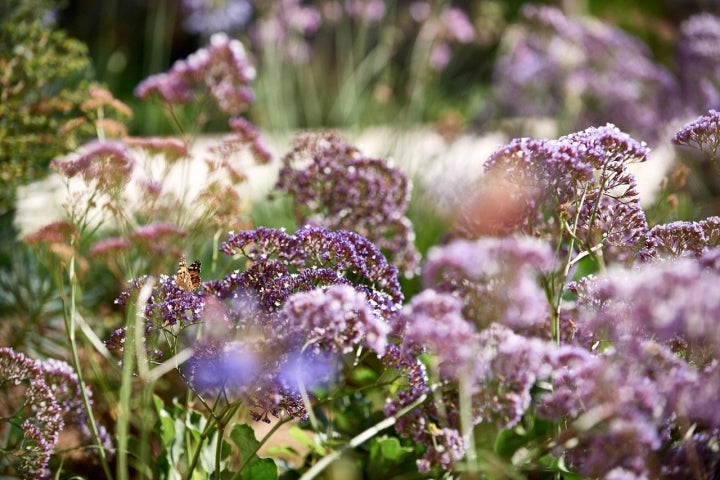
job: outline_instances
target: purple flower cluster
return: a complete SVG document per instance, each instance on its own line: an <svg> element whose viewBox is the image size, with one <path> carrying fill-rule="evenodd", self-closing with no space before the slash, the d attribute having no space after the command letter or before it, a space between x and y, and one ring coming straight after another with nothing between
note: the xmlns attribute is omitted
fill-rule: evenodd
<svg viewBox="0 0 720 480"><path fill-rule="evenodd" d="M720 37L720 18L709 13L703 13L693 16L683 22L680 27L680 36L676 43L675 61L682 93L683 102L689 114L696 114L709 108L720 109L720 86L717 81L720 76L720 53L716 47Z"/></svg>
<svg viewBox="0 0 720 480"><path fill-rule="evenodd" d="M667 347L638 337L629 339L598 355L591 355L587 350L563 346L551 359L553 367L552 391L539 399L537 411L540 416L564 422L565 427L556 441L556 453L563 455L574 470L591 477L613 478L620 472L626 472L624 478L692 478L697 471L712 471L716 459L706 453L717 438L719 418L715 409L720 378L716 362L700 369L680 358ZM666 456L668 451L684 451L687 455Z"/></svg>
<svg viewBox="0 0 720 480"><path fill-rule="evenodd" d="M205 282L199 289L189 290L178 286L173 277L161 276L144 308L147 334L169 328L174 331L201 322L207 330L204 340L194 345L195 353L186 374L193 387L200 391L224 391L226 398L243 399L257 419L268 420L268 415L278 416L283 413L302 419L308 414L298 384L298 372L315 372L301 382L308 390L319 381L330 382L335 376L337 357L361 349L372 351L379 357L385 355L391 326L390 320L399 310L403 297L397 277L397 269L387 262L379 250L367 239L349 231L330 231L321 227L306 227L291 235L281 230L264 228L232 234L220 249L225 253L245 260L244 270L235 270L220 280ZM146 280L142 278L133 281L130 289L122 294L116 303L127 305L133 292L138 291ZM109 346L122 348L125 333L121 328L108 341Z"/></svg>
<svg viewBox="0 0 720 480"><path fill-rule="evenodd" d="M641 257L647 260L662 258L672 258L688 256L698 258L704 255L710 249L720 246L720 217L714 216L697 222L687 221L679 221L666 224L660 224L655 226L646 234L645 245L640 253Z"/></svg>
<svg viewBox="0 0 720 480"><path fill-rule="evenodd" d="M206 285L210 292L223 299L237 298L251 291L256 295L260 307L267 312L277 312L292 293L311 290L319 286L328 286L338 284L350 284L367 295L370 302L386 319L396 311L403 298L397 276L397 269L389 263L375 245L367 239L353 232L342 230L330 231L322 227L305 227L291 235L282 230L261 227L255 230L234 233L220 248L227 255L242 255L250 262L243 273L235 272L218 281Z"/></svg>
<svg viewBox="0 0 720 480"><path fill-rule="evenodd" d="M292 196L294 213L298 224L316 225L335 230L343 229L354 231L375 243L401 271L408 275L415 274L419 263L419 255L414 245L415 234L411 223L405 215L410 195L410 182L404 173L387 165L386 161L366 157L335 133L301 134L295 139L292 151L284 157L276 188Z"/></svg>
<svg viewBox="0 0 720 480"><path fill-rule="evenodd" d="M249 85L255 76L255 70L250 64L243 46L238 40L231 40L224 34L217 33L211 37L209 46L199 50L184 60L177 61L168 72L150 76L137 86L135 92L138 97L145 99L155 94L170 104L178 104L190 102L196 95L195 91L208 92L220 111L232 115L236 115L244 111L254 100L254 95Z"/></svg>
<svg viewBox="0 0 720 480"><path fill-rule="evenodd" d="M391 416L425 392L432 398L397 421L396 430L399 434L426 446L427 450L418 463L418 468L426 473L435 465L448 470L465 455L467 444L461 433L460 414L464 396L472 412L472 425L491 424L499 428L512 428L532 406L531 389L539 379L547 378L550 374L547 356L554 347L548 342L519 335L495 322L480 332L462 316L463 302L455 296L430 290L426 290L413 298L400 315L396 329L403 333L399 350L391 353L394 361L388 363L407 373L407 386L385 406L385 414ZM422 355L430 355L428 374L437 382L437 388L431 392L424 377L426 372L417 359Z"/></svg>
<svg viewBox="0 0 720 480"><path fill-rule="evenodd" d="M182 328L201 322L206 300L203 290L189 291L177 285L175 276L161 275L144 308L144 315L146 322L146 333L157 332L163 329L178 326ZM149 281L149 277L141 277L131 281L129 287L115 301L116 305L127 306L135 294ZM121 337L116 338L121 332L117 332L111 345L120 346L122 341Z"/></svg>
<svg viewBox="0 0 720 480"><path fill-rule="evenodd" d="M365 294L348 285L334 285L323 289L317 289L292 295L284 305L282 313L284 324L288 327L284 334L295 349L307 350L316 355L328 352L339 354L349 353L359 346L370 349L380 356L385 354L390 324L373 310Z"/></svg>
<svg viewBox="0 0 720 480"><path fill-rule="evenodd" d="M648 228L646 217L640 205L635 179L627 167L632 163L646 161L648 152L646 146L609 124L603 127L594 127L553 140L517 139L493 153L485 163L486 173L475 196L461 214L459 233L471 237L482 235L505 235L516 232L557 241L557 239L574 240L578 249L621 260L626 260L633 257ZM508 208L488 206L487 201L501 201L512 206ZM498 189L505 195L498 199ZM504 214L498 217L497 210Z"/></svg>
<svg viewBox="0 0 720 480"><path fill-rule="evenodd" d="M76 425L86 441L91 439L85 411L82 403L79 382L77 377L68 364L56 360L36 361L10 348L0 348L0 383L2 387L3 404L8 410L3 411L0 427L3 437L3 459L0 463L7 467L11 465L15 473L22 478L31 479L46 478L49 474L47 465L58 441L60 433L67 425ZM106 435L105 448L110 448L110 442Z"/></svg>
<svg viewBox="0 0 720 480"><path fill-rule="evenodd" d="M246 313L241 323L214 331L215 338L197 344L188 374L194 388L200 391L223 391L230 399L240 399L250 407L254 418L269 421L269 415L279 416L283 413L298 418L306 418L308 406L302 401L301 388L310 391L315 387L332 382L337 377L340 364L339 357L365 347L379 356L385 353L390 326L372 306L365 294L348 285L333 285L328 287L292 294L281 309L274 314L259 312L252 307L235 302L226 307L225 318L237 317L239 309ZM228 341L227 332L234 332L233 340Z"/></svg>
<svg viewBox="0 0 720 480"><path fill-rule="evenodd" d="M423 283L426 288L434 288L439 291L451 293L463 301L463 313L466 319L474 323L478 328L483 329L493 323L501 324L519 333L549 339L550 331L550 306L545 294L538 284L538 277L551 272L555 269L552 249L548 245L536 239L520 237L508 237L503 239L487 238L474 241L458 240L443 246L435 247L428 252L428 258L423 270Z"/></svg>
<svg viewBox="0 0 720 480"><path fill-rule="evenodd" d="M706 114L701 116L694 121L685 125L681 130L674 135L672 142L677 145L682 145L697 149L701 152L711 161L715 163L716 167L720 168L720 164L718 164L718 148L720 148L720 112L712 109Z"/></svg>
<svg viewBox="0 0 720 480"><path fill-rule="evenodd" d="M564 117L570 119L570 125L564 126L572 131L610 121L648 141L657 141L658 125L672 118L678 110L672 102L677 96L677 82L669 72L652 60L649 50L642 42L609 25L585 19L567 17L555 7L528 5L523 8L525 23L511 37L514 41L506 47L507 53L498 60L495 73L495 92L501 106L509 115Z"/></svg>
<svg viewBox="0 0 720 480"><path fill-rule="evenodd" d="M677 352L693 356L710 353L716 356L720 355L720 337L714 321L720 311L720 298L714 292L720 279L720 271L706 267L702 261L691 259L679 259L674 261L659 262L643 265L629 272L622 270L600 277L588 277L574 287L579 296L581 309L575 320L578 330L592 333L594 340L621 342L636 337L649 338L675 346L682 350ZM675 345L680 337L682 344Z"/></svg>

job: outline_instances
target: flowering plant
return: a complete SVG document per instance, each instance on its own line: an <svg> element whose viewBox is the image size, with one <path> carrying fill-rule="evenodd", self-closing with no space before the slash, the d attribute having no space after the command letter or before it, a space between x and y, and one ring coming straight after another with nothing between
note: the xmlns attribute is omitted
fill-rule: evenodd
<svg viewBox="0 0 720 480"><path fill-rule="evenodd" d="M336 133L300 133L282 162L273 193L292 206L278 224L255 225L239 199L246 166L271 159L257 127L234 115L227 134L208 149L208 183L189 193L194 183L184 184L180 194L168 190L174 167L192 168L192 138L109 138L98 128L98 138L52 164L69 190L65 217L25 237L54 279L62 326L56 350L68 363L31 358L56 356L30 340L0 349L2 472L23 478L84 474L112 478L344 478L352 474L374 478L619 478L706 479L718 475L720 343L715 321L720 313L720 217L655 224L642 207L631 165L648 160L648 147L610 123L552 139L517 138L498 148L484 163L484 173L439 243L419 252L413 237L425 224L410 211L410 179L381 159L368 157ZM161 96L172 119L177 104L212 98L219 109L236 115L252 101L250 68L235 40L216 35L208 48L141 84L137 94ZM713 110L677 133L675 143L703 150L714 163L719 131ZM114 302L86 303L99 264L122 282ZM161 151L159 174L147 158ZM142 202L132 204L129 188L134 185ZM104 105L117 105L111 97L99 95ZM73 427L80 441L67 443Z"/></svg>

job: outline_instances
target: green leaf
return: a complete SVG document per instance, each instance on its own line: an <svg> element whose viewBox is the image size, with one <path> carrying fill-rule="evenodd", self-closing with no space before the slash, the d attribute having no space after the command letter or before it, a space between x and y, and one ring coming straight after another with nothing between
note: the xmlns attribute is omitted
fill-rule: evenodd
<svg viewBox="0 0 720 480"><path fill-rule="evenodd" d="M276 480L278 476L277 466L272 459L262 459L256 455L261 443L256 440L254 432L248 425L242 424L236 424L232 429L229 435L229 439L236 445L242 466L239 478L245 480Z"/></svg>
<svg viewBox="0 0 720 480"><path fill-rule="evenodd" d="M405 464L413 463L414 457L414 450L412 447L402 446L398 438L392 437L377 437L371 440L370 447L370 454L367 469L369 478L389 478L393 472L399 472Z"/></svg>

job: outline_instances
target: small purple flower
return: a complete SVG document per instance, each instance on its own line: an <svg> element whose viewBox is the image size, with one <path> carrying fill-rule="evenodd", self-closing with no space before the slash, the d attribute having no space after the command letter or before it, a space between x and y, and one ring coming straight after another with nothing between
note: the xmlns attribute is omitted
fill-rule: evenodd
<svg viewBox="0 0 720 480"><path fill-rule="evenodd" d="M189 291L177 285L174 276L161 275L157 284L153 289L144 309L147 333L177 326L183 328L202 321L206 302L203 290ZM127 290L123 292L115 301L116 304L126 306L147 281L147 277L141 277L131 281ZM123 344L124 331L116 330L111 337L111 344L117 347Z"/></svg>
<svg viewBox="0 0 720 480"><path fill-rule="evenodd" d="M22 431L22 436L17 445L3 445L3 458L12 464L17 474L27 479L44 478L49 474L46 468L57 443L60 433L65 426L64 415L74 408L61 402L74 399L64 397L58 400L48 384L41 364L10 348L0 348L0 384L14 394L7 399L15 398L18 403L3 411L2 428L7 441L9 440L8 431L11 422Z"/></svg>
<svg viewBox="0 0 720 480"><path fill-rule="evenodd" d="M698 356L695 361L711 352L716 355L720 354L720 334L714 322L720 312L720 297L714 293L720 280L720 272L705 268L700 262L690 259L678 259L641 265L630 272L622 270L613 270L604 276L587 279L576 286L579 297L580 310L576 318L577 329L592 335L597 340L609 340L615 342L624 342L634 338L654 338L657 342L676 343L678 336L684 340L681 351L689 357Z"/></svg>
<svg viewBox="0 0 720 480"><path fill-rule="evenodd" d="M635 179L628 169L629 164L646 161L648 152L647 147L609 124L602 127L594 127L553 140L517 139L493 153L485 163L486 175L482 178L476 194L461 213L458 233L464 236L475 237L482 235L506 235L513 232L519 232L529 235L575 243L575 248L622 261L632 260L648 228L646 218L639 204L639 197ZM497 216L494 208L483 208L486 200L498 200L497 195L505 191L504 201L515 206L510 215ZM498 181L502 189L498 191Z"/></svg>
<svg viewBox="0 0 720 480"><path fill-rule="evenodd" d="M477 333L475 327L462 316L462 302L456 297L431 290L425 290L413 298L410 304L404 308L400 319L402 338L402 346L409 355L427 352L435 357L437 371L443 380L458 380L468 375L477 359Z"/></svg>
<svg viewBox="0 0 720 480"><path fill-rule="evenodd" d="M356 233L342 230L333 232L321 227L304 227L291 236L282 230L261 227L255 230L235 233L221 246L221 250L228 255L240 254L252 262L252 266L241 274L231 274L219 282L212 282L206 287L221 298L233 298L238 294L249 291L257 292L260 307L269 312L279 311L292 293L312 290L318 286L340 284L352 284L346 277L353 276L353 286L366 294L371 304L384 318L396 312L403 297L397 277L397 269L388 262L373 243Z"/></svg>

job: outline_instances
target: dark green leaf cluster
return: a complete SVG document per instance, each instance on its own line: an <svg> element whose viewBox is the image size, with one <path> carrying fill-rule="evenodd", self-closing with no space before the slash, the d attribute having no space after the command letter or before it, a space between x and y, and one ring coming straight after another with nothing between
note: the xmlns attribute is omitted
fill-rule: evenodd
<svg viewBox="0 0 720 480"><path fill-rule="evenodd" d="M87 98L90 63L86 46L38 19L38 12L50 12L49 6L46 1L24 2L18 0L4 3L0 10L0 79L0 211L7 211L11 206L15 187L27 181L42 177L46 172L49 161L54 157L65 152L64 142L58 140L60 127L68 120L77 116L80 103ZM26 3L37 8L31 11Z"/></svg>

